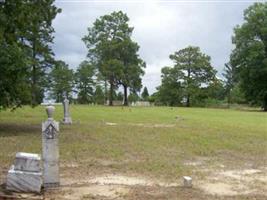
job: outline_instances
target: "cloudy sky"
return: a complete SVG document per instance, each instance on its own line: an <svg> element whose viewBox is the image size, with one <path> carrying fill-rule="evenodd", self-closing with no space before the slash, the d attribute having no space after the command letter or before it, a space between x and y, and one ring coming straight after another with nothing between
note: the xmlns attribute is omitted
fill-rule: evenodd
<svg viewBox="0 0 267 200"><path fill-rule="evenodd" d="M211 56L212 65L218 70L218 76L221 76L224 65L229 59L230 52L233 47L231 43L231 37L233 33L233 29L237 24L241 24L243 20L243 10L253 3L253 1L186 1L168 0L164 1L148 0L118 0L114 1L106 0L75 0L57 0L56 5L63 10L56 18L53 23L55 30L55 41L53 48L57 59L60 59L68 63L71 68L75 69L82 60L86 59L87 51L84 44L81 39L87 32L87 27L91 26L98 17L112 12L121 10L129 15L130 21L130 25L134 27L133 38L140 46L139 56L146 62L147 66L143 80L143 85L148 87L149 93L155 92L156 88L161 83L160 72L162 67L173 65L169 58L170 54L189 45L199 46L203 52Z"/></svg>

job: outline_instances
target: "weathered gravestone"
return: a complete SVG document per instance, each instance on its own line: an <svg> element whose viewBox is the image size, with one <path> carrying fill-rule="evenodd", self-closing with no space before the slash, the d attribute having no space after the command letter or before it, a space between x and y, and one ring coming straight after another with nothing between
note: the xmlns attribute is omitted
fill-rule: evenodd
<svg viewBox="0 0 267 200"><path fill-rule="evenodd" d="M8 172L6 185L6 189L9 190L19 192L35 192L40 193L42 184L42 175L40 165L40 161L41 159L39 155L37 154L26 153L22 152L18 152L16 155L15 161Z"/></svg>
<svg viewBox="0 0 267 200"><path fill-rule="evenodd" d="M59 180L59 149L58 145L59 127L59 123L57 122L53 119L53 115L55 108L55 107L50 105L46 107L46 110L48 117L47 121L43 122L42 125L42 143L43 165L43 170L44 188L49 188L59 186L60 181Z"/></svg>
<svg viewBox="0 0 267 200"><path fill-rule="evenodd" d="M64 111L64 117L62 123L65 124L72 124L72 120L70 116L69 107L69 100L68 100L66 95L64 95L63 107Z"/></svg>

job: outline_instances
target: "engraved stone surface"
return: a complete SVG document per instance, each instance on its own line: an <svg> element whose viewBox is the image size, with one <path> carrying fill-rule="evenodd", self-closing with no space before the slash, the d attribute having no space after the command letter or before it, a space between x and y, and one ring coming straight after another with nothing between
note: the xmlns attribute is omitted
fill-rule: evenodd
<svg viewBox="0 0 267 200"><path fill-rule="evenodd" d="M64 117L62 123L65 124L72 124L72 120L70 116L69 107L69 101L66 96L65 94L65 98L63 102L64 113Z"/></svg>
<svg viewBox="0 0 267 200"><path fill-rule="evenodd" d="M14 170L26 171L35 172L40 172L41 170L40 162L41 160L40 156L38 154L26 153L22 152L18 152L16 155L14 166Z"/></svg>
<svg viewBox="0 0 267 200"><path fill-rule="evenodd" d="M8 172L6 185L6 189L9 190L19 192L33 192L40 193L42 184L42 176L41 172L28 172L24 171L14 170L14 167L13 164Z"/></svg>
<svg viewBox="0 0 267 200"><path fill-rule="evenodd" d="M59 150L58 143L59 127L59 123L54 120L53 119L53 115L54 107L48 106L47 109L48 116L48 120L42 123L42 150L43 168L44 188L53 187L59 185Z"/></svg>

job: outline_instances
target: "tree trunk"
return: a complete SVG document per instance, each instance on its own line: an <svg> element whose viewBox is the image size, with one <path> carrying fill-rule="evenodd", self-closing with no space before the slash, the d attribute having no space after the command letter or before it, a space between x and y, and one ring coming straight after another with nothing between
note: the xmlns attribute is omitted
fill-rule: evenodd
<svg viewBox="0 0 267 200"><path fill-rule="evenodd" d="M267 93L264 97L263 102L263 111L265 111L266 113L267 109Z"/></svg>
<svg viewBox="0 0 267 200"><path fill-rule="evenodd" d="M228 108L230 108L231 100L231 98L230 91L227 96L227 100Z"/></svg>
<svg viewBox="0 0 267 200"><path fill-rule="evenodd" d="M190 107L190 95L188 93L186 103L186 107Z"/></svg>
<svg viewBox="0 0 267 200"><path fill-rule="evenodd" d="M113 106L113 82L111 78L110 82L110 86L109 99L109 106Z"/></svg>
<svg viewBox="0 0 267 200"><path fill-rule="evenodd" d="M36 70L35 59L36 55L35 48L35 42L33 42L32 51L32 58L33 62L32 69L32 75L31 79L32 77L31 86L31 104L32 106L36 106L37 105L36 94Z"/></svg>
<svg viewBox="0 0 267 200"><path fill-rule="evenodd" d="M191 74L191 72L190 68L186 71L188 71L187 78L187 91L188 89L187 94L188 92L187 96L186 107L190 107L190 97L189 90L191 82L190 80L191 76L190 78ZM190 61L189 63L189 67L191 65Z"/></svg>
<svg viewBox="0 0 267 200"><path fill-rule="evenodd" d="M125 85L123 85L124 89L124 106L128 106L128 96L127 91L128 87Z"/></svg>
<svg viewBox="0 0 267 200"><path fill-rule="evenodd" d="M105 81L104 88L105 86L104 91L105 89L104 94L105 97L104 98L104 106L106 104L108 99L107 96L108 96L107 93L107 81L105 77Z"/></svg>

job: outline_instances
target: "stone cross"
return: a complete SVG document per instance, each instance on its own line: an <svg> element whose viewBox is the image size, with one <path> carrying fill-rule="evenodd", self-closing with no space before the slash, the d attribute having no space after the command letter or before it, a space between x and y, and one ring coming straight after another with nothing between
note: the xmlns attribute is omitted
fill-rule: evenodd
<svg viewBox="0 0 267 200"><path fill-rule="evenodd" d="M63 103L64 113L63 124L72 124L72 120L70 116L69 109L69 100L68 100L66 95L64 95L64 99Z"/></svg>
<svg viewBox="0 0 267 200"><path fill-rule="evenodd" d="M46 111L48 116L48 119L44 122L42 124L42 148L43 170L43 178L44 178L43 182L44 188L47 188L59 186L60 181L59 180L59 149L58 145L59 127L59 123L57 122L53 119L53 115L55 108L54 106L50 105L46 107Z"/></svg>

